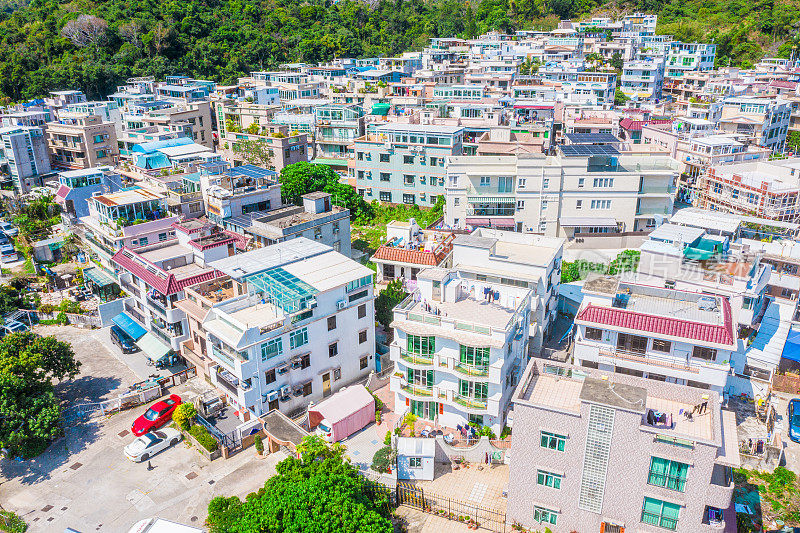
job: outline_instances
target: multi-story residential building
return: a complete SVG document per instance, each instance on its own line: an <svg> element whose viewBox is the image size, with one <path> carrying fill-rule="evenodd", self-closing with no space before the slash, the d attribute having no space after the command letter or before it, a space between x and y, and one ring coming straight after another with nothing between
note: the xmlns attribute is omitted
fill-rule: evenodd
<svg viewBox="0 0 800 533"><path fill-rule="evenodd" d="M224 221L226 227L249 238L256 247L268 246L301 236L327 245L350 258L351 249L349 209L333 205L330 193L314 192L303 195L303 206L286 206L232 217Z"/></svg>
<svg viewBox="0 0 800 533"><path fill-rule="evenodd" d="M673 79L682 77L686 72L695 71L708 71L713 69L716 52L716 44L698 43L684 43L675 41L670 44L667 54L665 69L665 78Z"/></svg>
<svg viewBox="0 0 800 533"><path fill-rule="evenodd" d="M721 410L722 398L717 392L605 371L563 365L533 358L513 396L514 412L507 513L507 521L538 530L546 528L555 533L580 532L671 531L690 533L727 531L735 528L736 516L731 502L734 490L732 469L740 466L735 412Z"/></svg>
<svg viewBox="0 0 800 533"><path fill-rule="evenodd" d="M651 100L660 99L662 95L664 68L664 64L660 62L636 60L638 61L629 61L624 64L623 72L621 78L621 91L627 96L631 98L646 100Z"/></svg>
<svg viewBox="0 0 800 533"><path fill-rule="evenodd" d="M276 172L249 164L231 168L227 163L219 161L200 165L200 177L201 190L205 198L208 219L226 229L232 217L264 212L281 206L281 188L277 181Z"/></svg>
<svg viewBox="0 0 800 533"><path fill-rule="evenodd" d="M714 295L621 282L612 276L587 280L583 288L583 301L575 319L577 327L573 356L575 364L606 371L623 373L723 392L732 364L732 353L737 350L737 333L730 303L727 298Z"/></svg>
<svg viewBox="0 0 800 533"><path fill-rule="evenodd" d="M80 219L83 226L82 237L97 265L115 276L116 265L110 259L125 246L131 249L173 239L175 235L172 224L177 221L177 217L165 217L167 210L166 197L136 186L115 192L93 196L88 199L88 215Z"/></svg>
<svg viewBox="0 0 800 533"><path fill-rule="evenodd" d="M364 134L364 110L360 106L354 105L328 104L317 106L314 111L316 128L314 137L315 149L314 161L329 164L341 170L346 170L348 156L347 147Z"/></svg>
<svg viewBox="0 0 800 533"><path fill-rule="evenodd" d="M125 132L137 133L171 132L176 135L188 137L197 143L210 149L214 149L213 126L210 102L205 99L185 102L179 102L166 100L148 101L127 105L123 113L123 133L120 139L127 149L128 145L142 142L140 138L135 136L129 139Z"/></svg>
<svg viewBox="0 0 800 533"><path fill-rule="evenodd" d="M540 69L536 76L544 80L548 80L560 83L565 93L590 94L595 96L600 103L613 103L615 94L617 73L591 72L574 72L561 69Z"/></svg>
<svg viewBox="0 0 800 533"><path fill-rule="evenodd" d="M113 123L119 135L122 130L122 117L121 112L116 102L112 100L107 101L92 101L69 104L64 107L62 111L75 114L94 115L100 116L104 122Z"/></svg>
<svg viewBox="0 0 800 533"><path fill-rule="evenodd" d="M670 157L620 154L612 145L577 145L559 146L557 156L525 155L502 157L453 157L448 160L448 186L446 190L445 221L452 228L492 227L546 235L571 238L575 235L649 230L655 227L656 218L671 215L678 163Z"/></svg>
<svg viewBox="0 0 800 533"><path fill-rule="evenodd" d="M187 290L185 300L178 304L189 316L191 335L184 343L183 350L189 359L201 361L209 371L211 383L224 393L229 403L258 416L276 408L288 414L297 412L354 381L365 377L374 367L375 346L372 271L321 243L299 237L294 239L213 262L208 265L229 276L230 283L202 284Z"/></svg>
<svg viewBox="0 0 800 533"><path fill-rule="evenodd" d="M51 91L45 100L45 104L56 111L71 104L86 102L86 96L81 90L61 90L59 91Z"/></svg>
<svg viewBox="0 0 800 533"><path fill-rule="evenodd" d="M77 219L89 215L88 200L94 195L116 192L124 186L121 176L110 166L103 166L94 168L59 172L58 177L59 186L53 200L62 206L62 219L66 217L69 222L77 222Z"/></svg>
<svg viewBox="0 0 800 533"><path fill-rule="evenodd" d="M356 188L367 201L377 199L382 202L427 205L433 205L445 191L445 161L448 156L462 155L463 127L415 124L386 124L376 127L355 142L353 166Z"/></svg>
<svg viewBox="0 0 800 533"><path fill-rule="evenodd" d="M400 221L394 220L387 224L387 231L386 242L379 247L370 259L377 267L377 283L387 283L397 279L402 279L405 283L407 290L415 286L416 277L420 270L430 267L437 267L448 268L452 266L452 256L454 233L420 228L415 219L411 218L407 221Z"/></svg>
<svg viewBox="0 0 800 533"><path fill-rule="evenodd" d="M309 148L308 137L307 133L290 132L288 126L271 124L265 126L261 126L257 133L249 133L255 129L251 127L248 131L220 131L220 137L219 152L225 160L230 162L234 167L261 159L261 150L266 150L269 155L268 169L279 172L285 166L295 163L308 161ZM257 152L253 153L253 143L264 143L264 148L256 147Z"/></svg>
<svg viewBox="0 0 800 533"><path fill-rule="evenodd" d="M67 112L61 111L57 121L48 123L47 128L48 146L51 154L52 166L60 168L71 169L91 168L103 165L115 165L119 159L119 149L117 141L115 124L110 122L104 122L103 117L99 115Z"/></svg>
<svg viewBox="0 0 800 533"><path fill-rule="evenodd" d="M398 412L405 410L425 419L434 420L439 426L453 427L470 422L489 427L498 435L505 424L511 393L526 359L532 290L525 286L509 285L466 277L457 269L428 268L417 273L417 289L394 308L394 341L390 346L390 357L395 365L395 372L390 378L390 389L395 395L395 405Z"/></svg>
<svg viewBox="0 0 800 533"><path fill-rule="evenodd" d="M51 165L46 138L41 127L37 126L8 126L0 129L1 153L0 165L7 167L7 171L11 178L15 191L19 194L27 194L33 187L42 185L42 177L51 173Z"/></svg>
<svg viewBox="0 0 800 533"><path fill-rule="evenodd" d="M780 221L796 222L800 213L798 198L800 194L800 158L769 161L757 161L717 165L709 167L698 185L699 206L711 210L718 210L735 214L753 216Z"/></svg>
<svg viewBox="0 0 800 533"><path fill-rule="evenodd" d="M737 97L727 99L715 106L714 118L717 122L717 127L721 132L745 135L756 145L769 148L774 152L783 152L791 115L791 106L788 101L778 98L765 98Z"/></svg>

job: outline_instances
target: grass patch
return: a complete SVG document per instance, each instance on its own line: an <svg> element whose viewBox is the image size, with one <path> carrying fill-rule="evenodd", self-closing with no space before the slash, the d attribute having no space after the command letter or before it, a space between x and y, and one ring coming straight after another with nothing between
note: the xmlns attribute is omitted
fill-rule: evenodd
<svg viewBox="0 0 800 533"><path fill-rule="evenodd" d="M189 433L196 439L199 444L209 452L213 452L217 449L218 445L217 441L210 434L206 428L200 425L195 424L189 429Z"/></svg>
<svg viewBox="0 0 800 533"><path fill-rule="evenodd" d="M783 467L778 467L772 472L763 472L741 468L734 471L734 480L737 486L752 485L759 492L762 510L761 514L764 524L776 520L781 520L787 525L800 525L800 484L795 473Z"/></svg>

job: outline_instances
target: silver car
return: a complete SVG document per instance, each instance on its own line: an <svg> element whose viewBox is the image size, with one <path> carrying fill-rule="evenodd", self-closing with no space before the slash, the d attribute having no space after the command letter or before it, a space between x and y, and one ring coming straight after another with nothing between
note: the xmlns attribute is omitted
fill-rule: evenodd
<svg viewBox="0 0 800 533"><path fill-rule="evenodd" d="M124 455L134 462L141 462L146 461L161 451L177 444L183 437L181 433L177 430L172 428L163 428L163 429L152 431L137 438L132 442L124 447Z"/></svg>

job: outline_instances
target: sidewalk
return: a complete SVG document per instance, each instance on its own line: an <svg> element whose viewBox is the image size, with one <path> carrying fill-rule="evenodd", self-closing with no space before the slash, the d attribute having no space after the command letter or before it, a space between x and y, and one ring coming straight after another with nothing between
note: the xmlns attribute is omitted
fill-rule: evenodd
<svg viewBox="0 0 800 533"><path fill-rule="evenodd" d="M472 531L466 524L429 514L412 507L402 505L396 509L395 514L406 522L407 533L465 533ZM477 531L492 531L481 527Z"/></svg>

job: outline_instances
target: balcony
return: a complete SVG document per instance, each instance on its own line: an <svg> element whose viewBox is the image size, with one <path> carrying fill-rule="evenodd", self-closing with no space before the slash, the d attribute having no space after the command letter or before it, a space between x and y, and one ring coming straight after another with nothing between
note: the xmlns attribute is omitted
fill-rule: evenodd
<svg viewBox="0 0 800 533"><path fill-rule="evenodd" d="M415 365L432 366L433 364L433 354L421 354L413 353L402 350L400 350L400 358L405 362Z"/></svg>
<svg viewBox="0 0 800 533"><path fill-rule="evenodd" d="M413 384L401 384L400 387L401 391L410 396L423 397L433 397L433 387L429 385Z"/></svg>
<svg viewBox="0 0 800 533"><path fill-rule="evenodd" d="M486 410L488 407L488 403L487 399L483 399L465 396L458 394L453 393L453 401L458 404L470 409L481 410Z"/></svg>
<svg viewBox="0 0 800 533"><path fill-rule="evenodd" d="M668 357L664 358L655 357L646 353L640 353L613 347L605 346L600 348L598 352L600 356L606 357L614 359L618 359L667 368L684 371L697 374L699 372L698 368L687 364L676 362Z"/></svg>
<svg viewBox="0 0 800 533"><path fill-rule="evenodd" d="M472 377L485 377L489 375L489 365L472 365L456 362L453 367L454 371L465 376Z"/></svg>
<svg viewBox="0 0 800 533"><path fill-rule="evenodd" d="M146 299L148 305L152 309L158 312L162 316L166 317L166 308L164 304L148 295Z"/></svg>
<svg viewBox="0 0 800 533"><path fill-rule="evenodd" d="M227 390L237 398L240 390L244 392L249 390L251 386L245 382L241 381L231 373L223 369L218 369L216 375L217 383Z"/></svg>
<svg viewBox="0 0 800 533"><path fill-rule="evenodd" d="M705 504L721 509L727 509L730 505L734 490L734 485L731 468L715 463L713 467L710 483L706 492Z"/></svg>

